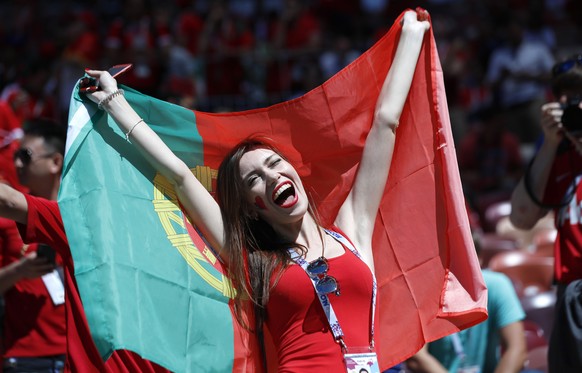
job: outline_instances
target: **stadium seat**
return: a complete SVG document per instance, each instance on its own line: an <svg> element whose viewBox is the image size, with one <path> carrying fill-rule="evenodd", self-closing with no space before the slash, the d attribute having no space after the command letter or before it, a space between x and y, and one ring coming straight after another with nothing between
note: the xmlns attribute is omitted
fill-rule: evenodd
<svg viewBox="0 0 582 373"><path fill-rule="evenodd" d="M515 239L502 237L494 233L485 233L479 238L480 250L481 266L484 268L488 267L490 259L499 253L515 250L519 247Z"/></svg>
<svg viewBox="0 0 582 373"><path fill-rule="evenodd" d="M532 240L533 254L539 256L545 256L554 257L554 243L556 239L557 233L556 229L544 229L536 232Z"/></svg>
<svg viewBox="0 0 582 373"><path fill-rule="evenodd" d="M526 313L526 320L534 321L543 331L544 338L549 338L553 326L556 298L556 291L554 289L533 295L520 298L521 303L525 313Z"/></svg>
<svg viewBox="0 0 582 373"><path fill-rule="evenodd" d="M484 227L486 231L495 231L495 229L499 220L510 215L511 211L511 205L510 201L502 201L493 203L486 207L484 215Z"/></svg>
<svg viewBox="0 0 582 373"><path fill-rule="evenodd" d="M536 256L523 250L514 250L506 252L498 253L489 260L488 269L506 274L511 280L519 297L530 296L543 292L551 290L553 286L554 267L554 261L553 257L548 257Z"/></svg>
<svg viewBox="0 0 582 373"><path fill-rule="evenodd" d="M528 351L526 360L525 367L530 370L537 370L544 373L548 373L548 362L547 358L548 352L548 346L541 346Z"/></svg>
<svg viewBox="0 0 582 373"><path fill-rule="evenodd" d="M531 320L525 319L523 322L524 330L526 341L528 351L532 350L536 348L548 345L548 340L542 327L535 322Z"/></svg>

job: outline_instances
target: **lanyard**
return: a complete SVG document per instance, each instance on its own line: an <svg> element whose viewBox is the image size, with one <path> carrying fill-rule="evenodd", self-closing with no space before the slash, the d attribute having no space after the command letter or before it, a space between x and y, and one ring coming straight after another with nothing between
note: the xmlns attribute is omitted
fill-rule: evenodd
<svg viewBox="0 0 582 373"><path fill-rule="evenodd" d="M330 302L327 294L321 294L317 291L316 286L317 276L310 276L307 270L308 262L298 254L295 250L289 249L292 260L302 267L310 279L316 291L318 298L326 316L335 340L337 343L341 344L343 350L348 350L343 340L343 335L344 335L336 315ZM377 285L374 273L372 272L373 287L372 288L372 312L371 319L370 342L370 349L373 349L374 345L374 322L376 303ZM362 260L361 256L352 243L340 234L336 232L325 229L326 233L349 249L355 256Z"/></svg>
<svg viewBox="0 0 582 373"><path fill-rule="evenodd" d="M465 356L464 349L458 333L455 333L450 336L456 355L457 354L462 360Z"/></svg>

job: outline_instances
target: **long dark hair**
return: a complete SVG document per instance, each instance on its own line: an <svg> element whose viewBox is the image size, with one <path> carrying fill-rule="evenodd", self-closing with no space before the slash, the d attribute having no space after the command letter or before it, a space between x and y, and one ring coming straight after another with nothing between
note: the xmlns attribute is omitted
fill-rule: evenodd
<svg viewBox="0 0 582 373"><path fill-rule="evenodd" d="M264 148L272 150L284 159L288 160L276 149L271 139L256 136L242 141L232 149L222 162L218 170L217 183L217 196L222 215L225 233L225 245L228 261L227 269L236 291L234 302L235 315L240 323L249 330L254 329L257 335L262 340L262 326L267 317L266 308L271 288L271 279L275 285L285 269L292 261L287 249L295 248L304 253L306 248L292 241L284 240L270 225L255 214L251 205L244 196L246 192L240 173L240 161L243 155L249 151L259 148ZM255 319L254 328L247 325L242 316L244 303L247 299L252 301ZM310 202L308 213L318 220Z"/></svg>

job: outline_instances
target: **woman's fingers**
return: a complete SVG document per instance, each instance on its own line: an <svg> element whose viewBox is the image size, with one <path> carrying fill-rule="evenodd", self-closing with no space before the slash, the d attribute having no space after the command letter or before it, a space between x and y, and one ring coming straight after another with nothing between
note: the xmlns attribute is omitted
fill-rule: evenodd
<svg viewBox="0 0 582 373"><path fill-rule="evenodd" d="M415 9L417 14L417 19L420 21L428 21L429 17L429 15L428 11L420 7L418 7Z"/></svg>
<svg viewBox="0 0 582 373"><path fill-rule="evenodd" d="M405 12L402 22L403 27L405 25L408 27L420 27L425 31L430 28L430 23L428 22L429 16L427 11L421 8L417 8L415 11L411 10Z"/></svg>
<svg viewBox="0 0 582 373"><path fill-rule="evenodd" d="M117 89L117 83L115 79L106 71L94 70L90 70L88 69L84 71L90 76L98 80L100 89L96 91L90 92L86 92L88 97L95 102L99 102Z"/></svg>

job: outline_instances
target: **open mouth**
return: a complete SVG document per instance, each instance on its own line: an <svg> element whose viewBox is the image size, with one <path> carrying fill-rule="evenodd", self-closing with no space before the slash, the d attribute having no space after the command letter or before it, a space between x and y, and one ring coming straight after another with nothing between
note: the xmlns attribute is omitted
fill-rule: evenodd
<svg viewBox="0 0 582 373"><path fill-rule="evenodd" d="M287 181L279 185L273 192L272 198L275 204L281 207L287 208L293 206L297 202L298 198L294 187L291 183Z"/></svg>

